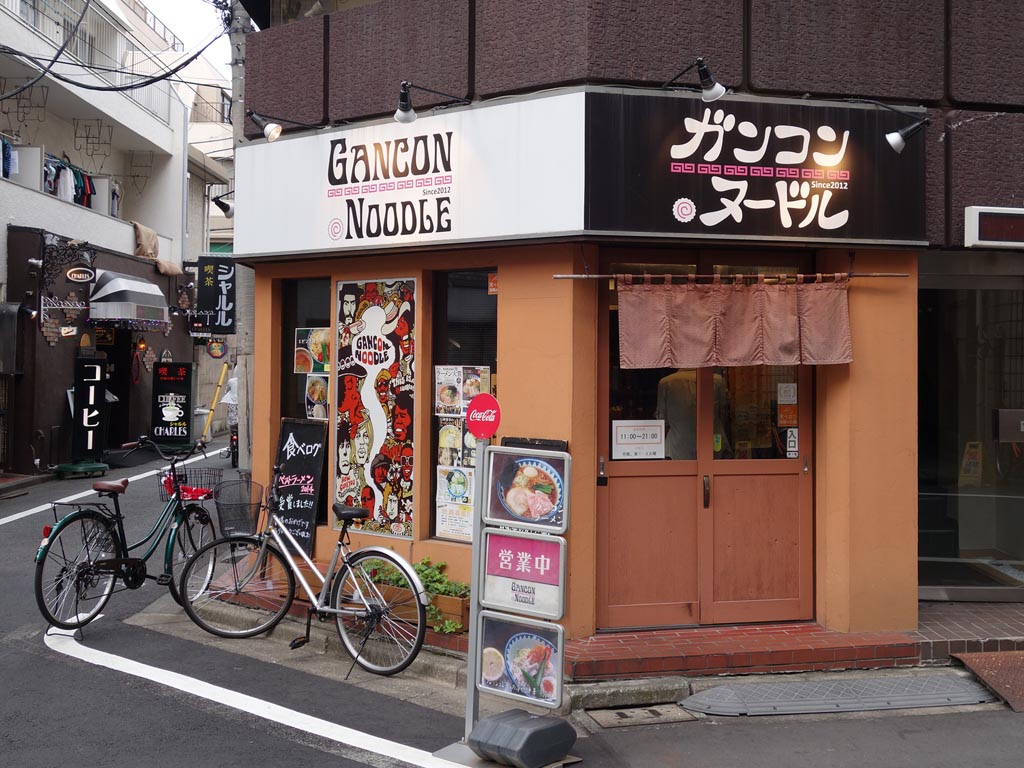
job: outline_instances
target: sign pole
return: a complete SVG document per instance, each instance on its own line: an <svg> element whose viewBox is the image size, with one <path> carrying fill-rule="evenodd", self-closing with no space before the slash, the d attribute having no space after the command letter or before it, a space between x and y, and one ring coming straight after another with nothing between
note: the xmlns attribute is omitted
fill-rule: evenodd
<svg viewBox="0 0 1024 768"><path fill-rule="evenodd" d="M477 647L479 641L478 634L478 620L480 608L480 592L483 587L482 571L483 551L482 541L484 492L483 474L481 466L488 441L477 437L476 457L478 465L474 477L472 543L471 593L467 666L467 693L464 740L468 744L470 735L479 718L479 692L475 684L479 673Z"/></svg>

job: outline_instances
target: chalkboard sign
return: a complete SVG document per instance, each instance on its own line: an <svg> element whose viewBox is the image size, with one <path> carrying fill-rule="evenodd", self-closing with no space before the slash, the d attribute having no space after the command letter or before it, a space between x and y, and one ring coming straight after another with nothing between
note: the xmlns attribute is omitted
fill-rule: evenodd
<svg viewBox="0 0 1024 768"><path fill-rule="evenodd" d="M312 555L322 473L327 440L327 422L318 420L282 418L276 464L280 467L277 486L278 513L288 529L308 554Z"/></svg>

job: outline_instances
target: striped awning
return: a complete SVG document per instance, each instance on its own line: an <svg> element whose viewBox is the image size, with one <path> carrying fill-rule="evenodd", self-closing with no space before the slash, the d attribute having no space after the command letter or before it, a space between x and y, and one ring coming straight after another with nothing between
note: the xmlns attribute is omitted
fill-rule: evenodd
<svg viewBox="0 0 1024 768"><path fill-rule="evenodd" d="M168 301L157 285L143 278L107 270L97 270L96 279L90 294L90 320L97 321L156 324L160 323L169 324L169 312Z"/></svg>

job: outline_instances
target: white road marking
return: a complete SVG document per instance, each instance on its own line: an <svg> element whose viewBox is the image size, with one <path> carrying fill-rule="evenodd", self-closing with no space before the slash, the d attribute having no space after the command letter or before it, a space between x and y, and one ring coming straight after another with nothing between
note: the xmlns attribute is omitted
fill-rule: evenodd
<svg viewBox="0 0 1024 768"><path fill-rule="evenodd" d="M50 510L53 503L70 503L96 493L91 489L85 491L51 502L11 515L0 520L0 526L4 525L40 512ZM147 471L129 478L129 483L155 475L159 472L169 469L169 465L161 468ZM187 464L207 458L208 456L198 455L180 463Z"/></svg>
<svg viewBox="0 0 1024 768"><path fill-rule="evenodd" d="M435 756L428 752L368 734L193 678L83 646L75 638L76 630L65 630L50 628L44 636L45 644L52 650L89 663L152 681L204 699L368 752L380 755L423 768L460 768L459 764Z"/></svg>

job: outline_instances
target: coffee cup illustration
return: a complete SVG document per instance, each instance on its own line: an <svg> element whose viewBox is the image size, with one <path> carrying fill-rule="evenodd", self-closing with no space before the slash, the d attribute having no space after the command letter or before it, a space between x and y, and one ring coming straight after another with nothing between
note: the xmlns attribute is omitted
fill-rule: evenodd
<svg viewBox="0 0 1024 768"><path fill-rule="evenodd" d="M162 407L162 414L165 421L174 421L180 419L184 414L183 408L176 404L170 404Z"/></svg>

